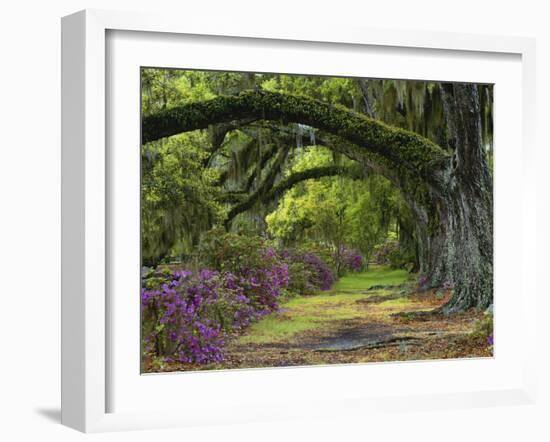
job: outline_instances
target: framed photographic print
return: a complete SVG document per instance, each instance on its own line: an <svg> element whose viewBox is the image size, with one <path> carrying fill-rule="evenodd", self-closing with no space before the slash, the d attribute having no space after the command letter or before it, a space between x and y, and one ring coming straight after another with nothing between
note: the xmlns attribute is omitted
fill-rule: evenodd
<svg viewBox="0 0 550 442"><path fill-rule="evenodd" d="M530 39L335 28L320 34L316 28L248 28L199 23L181 25L174 18L86 10L63 19L63 337L62 423L83 431L194 425L334 415L366 414L376 409L399 410L532 402L535 371L531 353L534 324L526 307L536 297L525 251L534 246L530 130L534 92L534 43ZM505 203L510 199L522 202L522 212ZM510 179L521 173L522 186Z"/></svg>
<svg viewBox="0 0 550 442"><path fill-rule="evenodd" d="M144 67L141 71L142 146L141 162L142 372L153 372L267 367L493 356L492 233L493 85L263 73L189 70ZM472 142L479 152L470 152Z"/></svg>

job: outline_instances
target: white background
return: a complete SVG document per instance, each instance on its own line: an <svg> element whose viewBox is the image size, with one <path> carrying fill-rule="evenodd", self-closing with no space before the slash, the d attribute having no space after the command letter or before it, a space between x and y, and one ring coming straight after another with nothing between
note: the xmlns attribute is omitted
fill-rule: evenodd
<svg viewBox="0 0 550 442"><path fill-rule="evenodd" d="M322 5L320 1L209 1L191 2L100 0L43 2L22 0L2 7L0 11L0 42L3 65L0 71L0 125L2 132L0 170L1 207L0 216L0 292L2 299L0 362L0 436L5 440L81 440L88 436L98 440L148 440L162 438L213 440L333 440L354 439L405 440L549 440L550 434L547 423L550 412L550 391L548 379L541 375L539 405L455 411L423 412L332 420L248 425L84 436L59 425L60 221L60 16L88 7L139 10L173 11L182 14L182 21L192 20L194 15L223 16L228 20L259 20L307 22L327 26L332 22L379 27L536 36L538 40L538 73L539 83L538 120L540 137L538 171L541 186L539 200L539 272L541 289L547 263L548 235L542 227L549 225L547 164L549 153L543 130L550 119L548 81L550 77L550 30L547 25L549 13L543 9L544 2L526 0L506 6L503 1L476 1L464 0L449 2L423 0L382 2L340 0ZM550 373L548 321L540 321L540 373ZM548 300L542 297L539 311L548 311Z"/></svg>
<svg viewBox="0 0 550 442"><path fill-rule="evenodd" d="M523 379L527 330L518 330L518 323L526 324L522 311L529 297L518 297L526 285L517 278L510 280L509 275L517 271L517 261L500 257L521 256L522 213L509 201L521 199L521 187L514 183L516 167L521 164L521 131L514 123L520 119L522 78L519 56L421 50L384 49L360 46L347 47L345 51L337 45L302 43L287 44L243 39L225 39L117 31L110 34L108 48L110 64L107 77L110 87L108 135L110 198L110 270L111 356L109 412L156 410L168 413L177 410L187 417L206 414L212 419L226 418L228 408L262 421L261 412L273 418L273 408L293 402L294 409L312 410L328 400L338 400L342 411L345 398L371 398L372 403L380 403L378 398L478 391L493 391L521 388ZM139 131L140 66L189 67L201 69L285 72L383 78L422 78L495 83L495 219L495 258L496 358L465 361L436 361L411 364L369 364L351 367L331 366L285 370L237 370L165 376L139 376L140 309L135 296L139 291L140 249L140 191ZM215 398L210 396L207 391L217 392Z"/></svg>

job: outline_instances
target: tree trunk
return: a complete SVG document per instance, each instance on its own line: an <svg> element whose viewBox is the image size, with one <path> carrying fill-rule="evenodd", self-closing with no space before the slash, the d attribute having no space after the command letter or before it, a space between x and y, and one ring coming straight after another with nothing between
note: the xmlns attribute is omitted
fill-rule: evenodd
<svg viewBox="0 0 550 442"><path fill-rule="evenodd" d="M442 308L443 312L449 313L470 308L486 309L493 301L493 232L492 177L485 158L481 138L481 125L477 85L453 84L444 87L449 143L454 149L452 161L444 176L445 184L442 191L432 195L439 219L438 228L426 235L423 244L426 253L423 268L427 273L426 286L453 286L455 290L451 300Z"/></svg>

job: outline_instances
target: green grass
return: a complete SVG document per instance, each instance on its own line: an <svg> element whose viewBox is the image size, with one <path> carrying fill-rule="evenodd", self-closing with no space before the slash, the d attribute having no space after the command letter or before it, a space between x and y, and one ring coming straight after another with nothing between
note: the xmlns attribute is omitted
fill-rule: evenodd
<svg viewBox="0 0 550 442"><path fill-rule="evenodd" d="M241 344L257 344L286 341L297 333L317 328L320 324L336 320L347 320L361 317L355 303L359 295L347 294L321 294L315 296L295 298L281 305L282 312L274 313L252 325L245 335L241 336L238 341Z"/></svg>
<svg viewBox="0 0 550 442"><path fill-rule="evenodd" d="M298 298L294 299L283 305L283 308L288 309L288 313L309 319L313 321L324 321L353 319L360 316L355 303L359 299L358 295L350 294L322 294L317 296Z"/></svg>
<svg viewBox="0 0 550 442"><path fill-rule="evenodd" d="M408 306L412 306L413 302L408 298L403 297L401 298L393 299L385 301L379 304L380 307L385 308L391 308L404 309Z"/></svg>
<svg viewBox="0 0 550 442"><path fill-rule="evenodd" d="M309 318L297 315L289 319L285 318L280 318L278 314L273 314L252 325L246 335L241 336L238 340L239 344L258 344L284 341L297 333L311 329L316 328L316 323Z"/></svg>
<svg viewBox="0 0 550 442"><path fill-rule="evenodd" d="M367 272L349 275L341 278L330 292L322 292L313 296L297 297L281 304L281 312L271 314L251 326L249 330L242 336L238 338L238 344L259 344L289 341L295 335L302 332L320 327L332 321L343 320L349 320L360 318L363 313L358 308L356 302L362 297L366 298L375 294L380 295L392 293L391 291L382 289L366 294L357 294L356 290L364 290L377 285L397 285L402 283L409 277L405 270L394 270L378 267L374 267ZM405 301L399 300L393 304Z"/></svg>
<svg viewBox="0 0 550 442"><path fill-rule="evenodd" d="M367 272L347 275L339 279L335 285L332 291L349 290L364 290L376 285L397 285L401 284L407 280L408 274L406 270L395 270L374 266Z"/></svg>

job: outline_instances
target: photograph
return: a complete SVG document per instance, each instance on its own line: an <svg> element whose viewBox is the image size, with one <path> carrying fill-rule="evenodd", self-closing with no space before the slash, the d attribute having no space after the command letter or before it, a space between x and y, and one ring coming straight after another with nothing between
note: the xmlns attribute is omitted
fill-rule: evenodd
<svg viewBox="0 0 550 442"><path fill-rule="evenodd" d="M444 82L427 80L317 76L286 73L210 71L141 66L141 173L140 184L141 266L140 312L141 324L141 373L286 367L475 358L492 358L495 349L493 326L493 84Z"/></svg>
<svg viewBox="0 0 550 442"><path fill-rule="evenodd" d="M207 442L324 442L364 440L408 442L550 442L550 384L549 255L550 245L550 146L546 136L550 112L550 25L545 2L460 1L452 9L435 0L380 2L292 0L253 4L247 0L186 2L118 0L56 1L21 0L3 3L0 31L6 68L0 69L2 96L2 262L3 327L0 442L150 442L154 439Z"/></svg>

